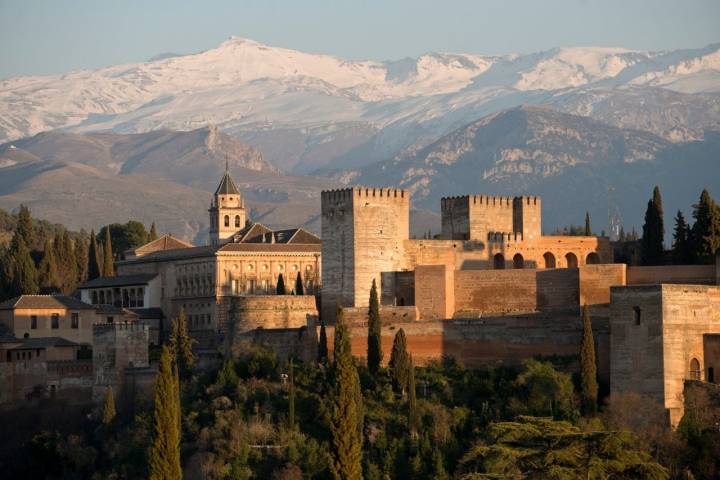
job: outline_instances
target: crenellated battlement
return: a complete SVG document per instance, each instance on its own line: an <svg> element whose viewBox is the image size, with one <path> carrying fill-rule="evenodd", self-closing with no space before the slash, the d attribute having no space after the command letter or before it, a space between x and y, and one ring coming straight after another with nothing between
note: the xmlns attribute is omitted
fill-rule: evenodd
<svg viewBox="0 0 720 480"><path fill-rule="evenodd" d="M488 243L494 243L505 244L519 242L523 242L523 236L522 232L489 232L488 235Z"/></svg>
<svg viewBox="0 0 720 480"><path fill-rule="evenodd" d="M149 325L145 322L139 322L125 322L103 323L97 323L93 324L93 334L103 334L112 331L141 331L145 330L149 331Z"/></svg>
<svg viewBox="0 0 720 480"><path fill-rule="evenodd" d="M368 187L353 187L349 188L321 191L321 200L328 202L344 202L354 198L361 199L372 199L378 202L380 199L404 202L409 202L410 192L404 189L390 188Z"/></svg>

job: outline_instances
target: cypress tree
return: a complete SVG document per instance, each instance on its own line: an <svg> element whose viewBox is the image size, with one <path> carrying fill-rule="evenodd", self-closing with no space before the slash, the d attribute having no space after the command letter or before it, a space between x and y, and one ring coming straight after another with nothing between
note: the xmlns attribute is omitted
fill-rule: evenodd
<svg viewBox="0 0 720 480"><path fill-rule="evenodd" d="M66 294L74 291L77 285L77 263L73 243L67 231L64 230L55 236L54 243L56 262L58 266L58 278L61 291Z"/></svg>
<svg viewBox="0 0 720 480"><path fill-rule="evenodd" d="M158 236L156 228L155 222L153 222L148 236L148 242L151 242L158 239Z"/></svg>
<svg viewBox="0 0 720 480"><path fill-rule="evenodd" d="M586 210L585 219L585 224L584 235L586 236L590 236L592 235L592 231L591 229L589 212L587 211Z"/></svg>
<svg viewBox="0 0 720 480"><path fill-rule="evenodd" d="M319 337L318 352L318 363L323 363L327 361L328 354L327 337L326 330L324 322L321 322Z"/></svg>
<svg viewBox="0 0 720 480"><path fill-rule="evenodd" d="M54 253L54 249L51 241L49 239L45 245L41 262L39 266L38 273L39 285L42 292L49 293L57 291L59 286L58 275L58 269Z"/></svg>
<svg viewBox="0 0 720 480"><path fill-rule="evenodd" d="M98 249L97 240L93 229L91 233L90 242L88 253L88 257L87 276L88 280L92 280L97 278L101 276L100 267L100 262L98 256Z"/></svg>
<svg viewBox="0 0 720 480"><path fill-rule="evenodd" d="M173 323L173 328L170 343L170 347L175 359L175 364L177 365L180 377L184 379L190 378L194 362L194 358L192 348L194 341L188 334L186 317L183 306L181 307L178 316Z"/></svg>
<svg viewBox="0 0 720 480"><path fill-rule="evenodd" d="M10 277L11 281L9 296L12 297L25 294L37 294L39 289L38 282L38 276L35 264L26 245L20 236L14 239L11 249L10 269L11 271Z"/></svg>
<svg viewBox="0 0 720 480"><path fill-rule="evenodd" d="M388 364L395 389L404 397L407 391L409 370L409 356L407 350L405 331L400 327L394 338L391 356Z"/></svg>
<svg viewBox="0 0 720 480"><path fill-rule="evenodd" d="M379 371L383 355L381 341L381 322L379 308L379 304L375 278L373 280L370 292L368 314L367 365L371 376L376 379Z"/></svg>
<svg viewBox="0 0 720 480"><path fill-rule="evenodd" d="M89 261L88 256L89 243L85 242L84 235L80 238L77 238L74 243L74 249L76 264L76 284L84 283L87 279L87 270Z"/></svg>
<svg viewBox="0 0 720 480"><path fill-rule="evenodd" d="M105 229L104 248L104 258L103 275L107 277L114 276L113 258L112 249L111 236L110 231L110 227L106 225Z"/></svg>
<svg viewBox="0 0 720 480"><path fill-rule="evenodd" d="M414 366L412 356L409 356L408 375L408 426L412 436L416 436L419 422L419 418L416 395L415 377Z"/></svg>
<svg viewBox="0 0 720 480"><path fill-rule="evenodd" d="M358 373L353 362L351 351L350 334L344 322L342 310L338 308L335 331L333 377L333 401L331 419L332 445L332 453L331 474L337 480L360 480L362 476L361 458L362 454L362 398Z"/></svg>
<svg viewBox="0 0 720 480"><path fill-rule="evenodd" d="M595 415L597 408L597 398L598 394L597 373L595 350L594 340L591 321L588 306L584 305L582 310L583 330L583 335L580 352L581 374L581 397L583 410L586 415Z"/></svg>
<svg viewBox="0 0 720 480"><path fill-rule="evenodd" d="M304 295L304 289L301 274L299 271L296 278L295 287L295 294L298 295Z"/></svg>
<svg viewBox="0 0 720 480"><path fill-rule="evenodd" d="M283 275L279 273L276 286L276 294L279 295L284 295L287 293L286 292Z"/></svg>
<svg viewBox="0 0 720 480"><path fill-rule="evenodd" d="M698 204L693 205L693 216L695 221L690 232L690 239L692 256L695 262L705 264L712 263L716 252L720 247L720 207L714 201L707 191L703 190Z"/></svg>
<svg viewBox="0 0 720 480"><path fill-rule="evenodd" d="M103 418L102 423L107 427L111 426L116 416L116 412L113 391L112 386L109 385L106 390L106 394L104 406L103 411Z"/></svg>
<svg viewBox="0 0 720 480"><path fill-rule="evenodd" d="M656 185L653 192L653 198L648 203L645 215L645 222L643 226L643 235L641 245L642 264L646 265L659 265L663 263L664 251L664 226L662 201L659 189Z"/></svg>
<svg viewBox="0 0 720 480"><path fill-rule="evenodd" d="M149 455L149 479L154 480L174 480L183 478L180 463L180 435L178 419L179 414L178 395L178 386L175 379L172 362L172 355L168 347L164 346L161 355L159 369L156 379L155 390L154 422L153 431L153 441Z"/></svg>
<svg viewBox="0 0 720 480"><path fill-rule="evenodd" d="M295 429L295 395L294 374L293 361L291 357L289 364L289 379L288 418L288 427L291 431Z"/></svg>
<svg viewBox="0 0 720 480"><path fill-rule="evenodd" d="M27 247L31 250L34 240L35 242L34 232L30 210L26 206L21 204L18 214L17 221L17 225L15 231L15 235L22 239Z"/></svg>
<svg viewBox="0 0 720 480"><path fill-rule="evenodd" d="M675 264L688 264L692 262L691 253L688 235L689 233L687 224L681 211L679 209L677 215L675 218L675 225L673 237L673 242L672 253Z"/></svg>

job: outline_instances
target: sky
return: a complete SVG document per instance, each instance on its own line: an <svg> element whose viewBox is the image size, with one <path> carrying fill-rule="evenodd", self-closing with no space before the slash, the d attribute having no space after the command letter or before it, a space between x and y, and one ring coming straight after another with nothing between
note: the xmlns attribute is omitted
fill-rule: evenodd
<svg viewBox="0 0 720 480"><path fill-rule="evenodd" d="M695 48L720 41L720 0L346 0L209 0L199 1L171 0L0 0L0 78L53 73L143 61L162 53L194 53L215 47L231 35L249 38L272 45L354 59L394 60L433 51L482 54L525 53L563 46L603 46L647 50Z"/></svg>

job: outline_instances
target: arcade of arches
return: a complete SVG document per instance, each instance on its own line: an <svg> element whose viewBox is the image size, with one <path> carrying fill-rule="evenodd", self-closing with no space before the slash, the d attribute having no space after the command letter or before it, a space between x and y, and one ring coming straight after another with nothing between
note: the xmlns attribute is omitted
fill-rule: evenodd
<svg viewBox="0 0 720 480"><path fill-rule="evenodd" d="M554 253L548 251L543 254L541 264L537 267L548 269L558 268L558 264ZM569 252L564 255L564 268L577 268L581 265L577 256L574 252ZM512 268L517 269L526 268L527 265L531 265L535 262L526 263L524 256L520 253L515 253L512 259ZM501 253L496 253L493 257L493 269L506 269L506 261L505 256ZM585 258L585 265L600 264L600 258L597 252L591 252Z"/></svg>

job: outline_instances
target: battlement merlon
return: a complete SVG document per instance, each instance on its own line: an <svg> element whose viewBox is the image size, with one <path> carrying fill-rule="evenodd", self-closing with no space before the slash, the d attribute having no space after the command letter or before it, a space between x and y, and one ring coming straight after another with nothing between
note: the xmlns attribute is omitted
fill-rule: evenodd
<svg viewBox="0 0 720 480"><path fill-rule="evenodd" d="M410 197L410 193L408 190L395 188L363 187L356 186L348 188L322 191L321 196L322 203L344 203L350 201L368 199L372 199L375 201L388 201L392 203L409 203Z"/></svg>
<svg viewBox="0 0 720 480"><path fill-rule="evenodd" d="M489 195L470 194L466 195L443 197L441 199L441 208L450 208L456 204L465 204L493 206L499 206L532 205L539 205L541 200L539 196L517 196L513 197L507 196L495 196Z"/></svg>

